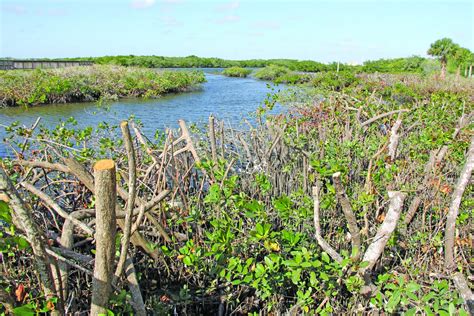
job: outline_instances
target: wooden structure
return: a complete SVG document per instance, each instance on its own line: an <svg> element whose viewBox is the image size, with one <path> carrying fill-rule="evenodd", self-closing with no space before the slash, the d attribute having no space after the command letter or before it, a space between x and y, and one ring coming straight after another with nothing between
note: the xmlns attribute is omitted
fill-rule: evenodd
<svg viewBox="0 0 474 316"><path fill-rule="evenodd" d="M7 59L0 59L0 70L28 69L47 68L60 68L78 66L83 66L92 65L94 62L86 61L62 60L29 60Z"/></svg>

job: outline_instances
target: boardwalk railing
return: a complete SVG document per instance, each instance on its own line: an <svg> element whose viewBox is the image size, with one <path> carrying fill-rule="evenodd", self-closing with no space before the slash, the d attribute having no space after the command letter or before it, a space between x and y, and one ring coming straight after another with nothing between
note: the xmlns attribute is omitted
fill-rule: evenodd
<svg viewBox="0 0 474 316"><path fill-rule="evenodd" d="M94 64L89 61L58 60L18 60L12 59L10 60L0 60L0 70L28 69L47 68L60 68L76 66L86 66Z"/></svg>

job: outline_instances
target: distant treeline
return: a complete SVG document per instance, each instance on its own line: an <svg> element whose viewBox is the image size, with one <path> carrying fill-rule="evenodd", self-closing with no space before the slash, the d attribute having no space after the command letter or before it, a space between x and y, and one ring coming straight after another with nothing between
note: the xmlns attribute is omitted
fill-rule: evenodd
<svg viewBox="0 0 474 316"><path fill-rule="evenodd" d="M372 60L364 62L362 65L353 65L335 62L331 63L325 63L309 60L281 59L260 59L238 60L228 60L214 57L208 58L195 56L193 55L185 57L145 56L123 55L117 56L90 57L68 58L61 58L61 60L91 61L97 64L106 64L152 68L226 68L233 67L256 68L261 68L272 65L285 67L292 71L301 72L315 72L343 70L371 73L375 72L386 73L417 73L430 72L440 68L440 64L438 60L416 56L401 58ZM30 60L57 60L55 59L37 59ZM448 69L453 72L455 69Z"/></svg>
<svg viewBox="0 0 474 316"><path fill-rule="evenodd" d="M148 56L142 56L129 55L125 56L112 56L77 58L72 58L75 60L83 60L92 61L98 64L112 64L126 66L135 66L151 68L195 68L202 67L217 68L240 67L258 68L265 67L270 65L283 66L293 71L308 72L334 71L338 69L366 72L387 72L392 73L415 72L423 72L427 65L431 67L438 61L417 56L405 58L387 59L381 59L373 61L368 61L361 65L354 66L347 64L334 62L329 64L308 60L280 59L261 59L239 60L229 60L218 58L206 58L194 56L180 57Z"/></svg>

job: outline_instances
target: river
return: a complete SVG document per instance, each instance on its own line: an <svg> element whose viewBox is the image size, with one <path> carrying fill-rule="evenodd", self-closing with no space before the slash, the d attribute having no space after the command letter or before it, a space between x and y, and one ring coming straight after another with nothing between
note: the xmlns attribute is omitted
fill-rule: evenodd
<svg viewBox="0 0 474 316"><path fill-rule="evenodd" d="M194 91L175 94L166 95L156 99L121 99L107 105L109 111L100 110L96 102L88 103L54 104L31 107L16 107L0 109L0 124L8 125L15 121L19 121L21 125L30 126L41 116L41 124L52 128L58 123L72 117L76 119L80 127L91 126L97 126L100 122L117 123L133 115L144 123L144 132L151 137L156 129L162 130L167 127L176 128L178 119L183 119L187 122L201 124L206 122L211 113L217 118L231 123L236 126L241 123L244 118L250 118L252 113L262 104L268 93L273 92L268 87L268 82L257 80L253 78L231 78L216 74L213 74L211 70L204 69L207 81ZM3 140L0 144L0 157L7 155ZM4 139L6 135L5 129L0 126L0 139ZM276 112L281 110L277 104ZM276 91L282 87L275 87Z"/></svg>

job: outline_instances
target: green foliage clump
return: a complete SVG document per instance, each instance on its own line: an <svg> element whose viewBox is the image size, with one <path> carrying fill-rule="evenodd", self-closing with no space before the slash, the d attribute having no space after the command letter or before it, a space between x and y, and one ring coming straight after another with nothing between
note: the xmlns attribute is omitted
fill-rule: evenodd
<svg viewBox="0 0 474 316"><path fill-rule="evenodd" d="M310 81L312 77L310 74L303 74L292 72L285 74L278 77L274 79L274 82L277 83L298 84L301 84L306 83Z"/></svg>
<svg viewBox="0 0 474 316"><path fill-rule="evenodd" d="M320 73L314 76L310 83L314 87L318 87L323 89L327 89L331 90L340 91L345 88L359 84L359 80L353 72L345 71L336 72L332 71L333 72L326 72Z"/></svg>
<svg viewBox="0 0 474 316"><path fill-rule="evenodd" d="M272 65L271 65L264 68L257 70L254 75L257 78L263 80L274 80L284 75L288 75L291 72L290 69L282 66Z"/></svg>
<svg viewBox="0 0 474 316"><path fill-rule="evenodd" d="M129 68L117 66L97 66L63 68L59 69L37 69L32 71L14 70L0 72L0 106L27 105L35 105L49 103L62 103L88 101L92 101L100 99L115 99L123 97L155 97L165 93L183 91L205 81L205 77L202 71L161 71L139 68Z"/></svg>
<svg viewBox="0 0 474 316"><path fill-rule="evenodd" d="M227 68L223 70L222 74L229 77L237 77L244 78L248 76L252 71L251 69L248 69L241 67L234 66L234 67Z"/></svg>
<svg viewBox="0 0 474 316"><path fill-rule="evenodd" d="M372 61L368 61L364 62L362 69L363 72L372 73L372 72L391 73L403 73L407 72L412 73L421 73L423 70L422 64L428 59L422 57L416 56L406 58L382 59Z"/></svg>

